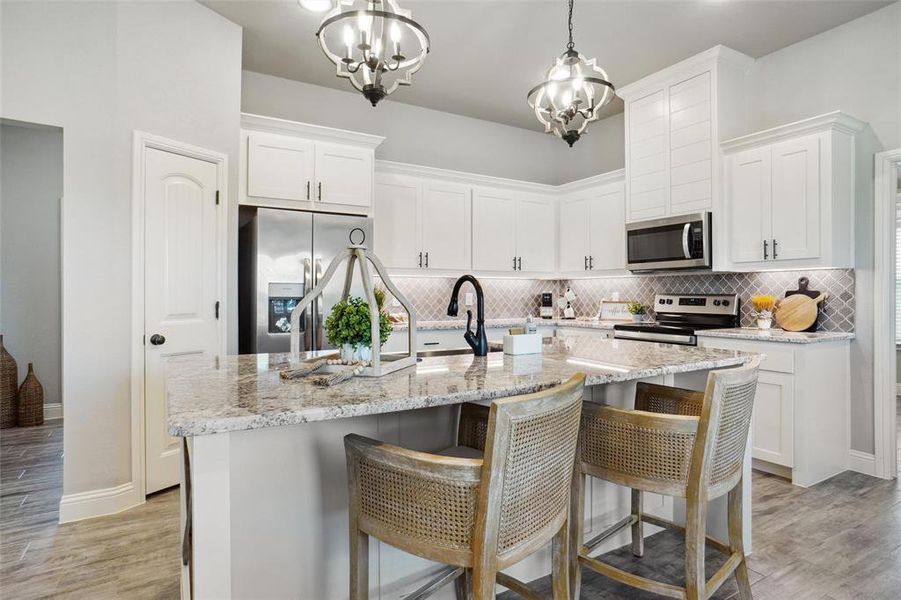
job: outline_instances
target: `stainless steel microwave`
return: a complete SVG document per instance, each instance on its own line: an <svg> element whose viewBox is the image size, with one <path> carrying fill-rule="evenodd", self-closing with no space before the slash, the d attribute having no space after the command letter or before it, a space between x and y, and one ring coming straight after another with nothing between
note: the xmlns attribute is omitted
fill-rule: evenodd
<svg viewBox="0 0 901 600"><path fill-rule="evenodd" d="M627 269L634 271L651 271L675 269L710 269L712 264L711 255L711 216L710 211L626 224L626 241Z"/></svg>

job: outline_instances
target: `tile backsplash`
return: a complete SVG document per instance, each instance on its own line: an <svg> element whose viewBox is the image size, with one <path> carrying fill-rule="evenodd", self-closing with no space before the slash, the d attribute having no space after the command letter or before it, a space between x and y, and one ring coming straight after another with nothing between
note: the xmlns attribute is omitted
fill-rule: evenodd
<svg viewBox="0 0 901 600"><path fill-rule="evenodd" d="M753 294L766 293L782 297L787 290L797 288L797 280L804 275L810 279L810 289L829 293L820 315L819 329L825 331L854 332L855 290L854 270L849 269L737 273L655 274L616 277L549 281L545 280L480 278L486 301L486 319L493 319L524 317L529 314L537 315L541 291L551 291L559 298L567 286L572 288L578 298L572 303L577 316L596 316L601 299L611 299L618 292L620 300L632 300L652 305L654 293L735 293L742 299L741 325L752 326L754 322L753 310L749 300ZM395 277L394 282L416 307L420 321L448 320L446 309L455 279L451 278ZM465 293L473 290L468 284L462 288L459 300L461 317L465 315Z"/></svg>

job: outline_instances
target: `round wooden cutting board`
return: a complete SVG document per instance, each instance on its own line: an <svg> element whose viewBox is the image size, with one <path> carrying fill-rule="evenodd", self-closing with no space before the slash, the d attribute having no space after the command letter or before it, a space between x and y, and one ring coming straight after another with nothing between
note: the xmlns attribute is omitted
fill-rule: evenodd
<svg viewBox="0 0 901 600"><path fill-rule="evenodd" d="M818 315L818 304L826 298L828 294L824 293L815 298L811 298L801 294L789 296L779 301L775 313L775 317L779 326L786 331L804 331L814 324Z"/></svg>

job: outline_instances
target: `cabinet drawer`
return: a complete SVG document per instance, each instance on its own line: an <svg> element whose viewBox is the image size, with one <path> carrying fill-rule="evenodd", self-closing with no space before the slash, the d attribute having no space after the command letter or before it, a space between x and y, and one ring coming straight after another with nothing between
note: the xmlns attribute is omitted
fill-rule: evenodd
<svg viewBox="0 0 901 600"><path fill-rule="evenodd" d="M735 350L766 355L761 362L761 370L770 372L795 373L794 349L776 342L750 342L742 340L737 340L714 338L702 338L700 343L705 347Z"/></svg>

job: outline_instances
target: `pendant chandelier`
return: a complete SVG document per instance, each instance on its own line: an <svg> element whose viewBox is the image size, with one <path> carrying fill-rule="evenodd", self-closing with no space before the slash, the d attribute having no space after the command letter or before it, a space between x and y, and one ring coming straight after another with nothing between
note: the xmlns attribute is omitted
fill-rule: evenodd
<svg viewBox="0 0 901 600"><path fill-rule="evenodd" d="M412 85L412 75L420 69L429 50L429 37L424 28L411 18L410 11L400 9L395 0L339 0L336 7L326 15L316 34L322 51L336 66L336 76L345 78L370 101L373 107L400 85Z"/></svg>
<svg viewBox="0 0 901 600"><path fill-rule="evenodd" d="M544 81L530 90L527 99L537 118L544 126L546 133L553 133L568 143L570 147L580 138L589 124L599 118L599 110L615 97L615 88L609 81L606 72L596 64L596 58L589 59L574 49L573 34L573 0L569 0L568 25L569 37L565 52L556 58Z"/></svg>

